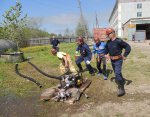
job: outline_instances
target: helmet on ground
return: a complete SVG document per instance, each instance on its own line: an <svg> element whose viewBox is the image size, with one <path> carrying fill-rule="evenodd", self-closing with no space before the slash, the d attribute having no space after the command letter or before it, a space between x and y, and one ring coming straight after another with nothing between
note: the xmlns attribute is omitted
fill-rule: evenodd
<svg viewBox="0 0 150 117"><path fill-rule="evenodd" d="M55 55L56 55L57 51L56 49L52 48L51 51L52 54Z"/></svg>
<svg viewBox="0 0 150 117"><path fill-rule="evenodd" d="M108 28L107 30L106 28L106 34L108 35L116 31L112 28Z"/></svg>

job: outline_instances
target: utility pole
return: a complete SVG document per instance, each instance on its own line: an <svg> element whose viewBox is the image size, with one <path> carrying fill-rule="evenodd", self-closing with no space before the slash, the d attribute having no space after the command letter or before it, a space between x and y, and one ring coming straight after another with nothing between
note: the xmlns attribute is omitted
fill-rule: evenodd
<svg viewBox="0 0 150 117"><path fill-rule="evenodd" d="M87 25L83 15L81 4L80 0L78 0L78 3L80 11L80 22L82 27L83 27L85 35L86 41L88 38Z"/></svg>
<svg viewBox="0 0 150 117"><path fill-rule="evenodd" d="M96 28L99 28L99 24L97 16L97 12L96 14Z"/></svg>

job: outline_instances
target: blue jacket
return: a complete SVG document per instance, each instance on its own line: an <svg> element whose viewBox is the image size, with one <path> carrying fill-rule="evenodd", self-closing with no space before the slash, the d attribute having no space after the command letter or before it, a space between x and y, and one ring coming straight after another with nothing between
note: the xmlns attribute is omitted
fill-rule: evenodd
<svg viewBox="0 0 150 117"><path fill-rule="evenodd" d="M105 54L106 48L105 50L106 46L106 43L105 42L101 42L97 44L95 43L93 46L93 53L96 54Z"/></svg>
<svg viewBox="0 0 150 117"><path fill-rule="evenodd" d="M77 49L76 47L76 51L80 51L80 54L84 57L91 57L92 55L91 51L89 47L86 43L85 43L81 45L78 45Z"/></svg>

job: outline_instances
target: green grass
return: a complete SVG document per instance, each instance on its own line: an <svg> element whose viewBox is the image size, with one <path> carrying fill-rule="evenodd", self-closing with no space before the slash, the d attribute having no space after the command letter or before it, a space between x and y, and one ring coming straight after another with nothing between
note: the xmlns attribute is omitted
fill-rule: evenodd
<svg viewBox="0 0 150 117"><path fill-rule="evenodd" d="M22 78L15 73L15 63L10 63L0 62L0 96L6 95L10 93L13 93L17 95L24 96L28 93L25 93L31 90L36 90L38 89L36 85ZM53 74L60 75L59 70L59 64L60 62L57 57L53 56L50 51L51 48L50 45L46 45L48 46L37 46L25 48L20 49L24 52L24 56L27 57L33 57L33 59L31 59L31 61L44 71L50 74ZM34 78L42 84L44 85L44 88L54 86L59 82L55 80L50 80L37 72L30 65L25 62L21 63L19 63L19 67L21 72L24 74L26 74ZM60 51L63 51L68 53L71 54L73 60L74 58L75 49L76 45L73 43L61 44L60 47L61 48ZM40 91L42 90L37 90Z"/></svg>
<svg viewBox="0 0 150 117"><path fill-rule="evenodd" d="M15 69L14 71L15 64L13 63L8 63L0 62L0 91L1 91L0 95L5 95L6 91L7 93L11 92L14 93L18 95L25 95L27 91L31 90L35 90L38 89L36 85L31 82L29 82L19 76L15 74ZM32 57L34 58L30 60L44 71L50 74L55 74L60 75L59 70L59 65L60 61L56 57L52 55L50 51L51 47L49 45L45 46L37 46L25 48L20 49L24 52L25 57ZM124 62L123 69L123 73L124 77L132 80L133 79L137 79L137 75L139 76L147 79L150 75L149 68L150 70L150 62L146 60L148 59L146 55L140 50L136 48L133 48L131 53L127 61ZM50 80L43 76L33 69L30 65L25 62L19 64L20 70L23 73L33 77L40 82L44 84L45 88L53 86L57 84L58 82L54 80ZM74 55L75 51L76 45L75 43L67 43L65 44L61 44L60 47L60 51L62 51L70 54L72 58L74 64L76 68ZM87 77L92 79L90 75L86 72L82 74ZM96 63L94 62L96 61L92 62L92 67L93 65L96 69ZM111 65L109 63L108 68L112 69L111 68ZM85 69L85 66L84 61L82 64ZM111 77L115 74L112 74L108 77Z"/></svg>

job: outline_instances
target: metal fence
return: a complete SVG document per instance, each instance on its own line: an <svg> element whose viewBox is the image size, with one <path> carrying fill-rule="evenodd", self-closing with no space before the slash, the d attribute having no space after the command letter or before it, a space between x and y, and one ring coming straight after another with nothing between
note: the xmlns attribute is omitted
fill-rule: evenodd
<svg viewBox="0 0 150 117"><path fill-rule="evenodd" d="M46 37L44 38L35 38L27 40L27 42L29 46L40 45L46 45L51 43L51 40L54 38L50 38ZM71 43L71 42L75 42L76 40L76 38L57 38L60 42Z"/></svg>

